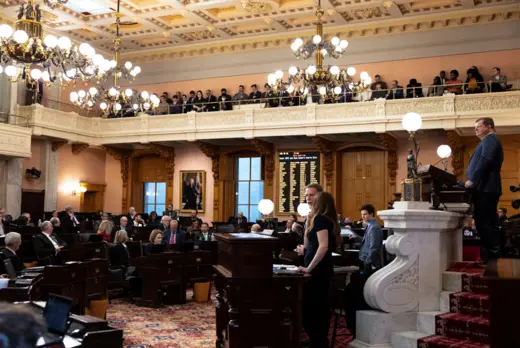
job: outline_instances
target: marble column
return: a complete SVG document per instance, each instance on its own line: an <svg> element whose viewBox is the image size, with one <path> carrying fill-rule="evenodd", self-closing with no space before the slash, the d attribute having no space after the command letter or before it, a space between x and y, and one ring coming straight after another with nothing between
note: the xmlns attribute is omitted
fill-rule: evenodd
<svg viewBox="0 0 520 348"><path fill-rule="evenodd" d="M45 190L44 207L44 211L48 212L57 209L58 174L58 161L59 155L58 151L52 151L52 142L48 140L44 142L40 148L40 169L42 173L40 180L40 189Z"/></svg>
<svg viewBox="0 0 520 348"><path fill-rule="evenodd" d="M0 161L0 207L6 208L7 214L12 215L16 219L21 213L22 178L22 174L23 158L11 158L7 160Z"/></svg>

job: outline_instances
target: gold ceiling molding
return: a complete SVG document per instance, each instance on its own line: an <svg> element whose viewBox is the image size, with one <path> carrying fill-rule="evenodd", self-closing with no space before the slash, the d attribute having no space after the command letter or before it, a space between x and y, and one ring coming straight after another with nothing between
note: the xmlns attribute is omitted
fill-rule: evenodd
<svg viewBox="0 0 520 348"><path fill-rule="evenodd" d="M402 21L383 23L376 23L369 25L350 26L347 28L332 30L325 30L328 37L337 36L341 38L358 38L402 34L441 29L452 28L509 21L518 21L520 18L520 10L516 10L497 13L493 13L470 15L462 15L458 17L431 19L426 18L411 22ZM144 61L170 59L221 54L241 52L280 47L289 47L296 34L286 35L278 37L271 37L267 39L248 40L228 42L212 45L207 43L194 47L186 47L147 53L138 52L125 54L123 57L138 61ZM203 34L196 34L192 37L198 37ZM185 33L180 36L188 34Z"/></svg>

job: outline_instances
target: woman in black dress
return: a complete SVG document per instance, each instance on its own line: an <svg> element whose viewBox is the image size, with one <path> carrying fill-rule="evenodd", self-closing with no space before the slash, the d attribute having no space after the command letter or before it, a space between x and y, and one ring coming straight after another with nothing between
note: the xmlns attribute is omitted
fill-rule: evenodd
<svg viewBox="0 0 520 348"><path fill-rule="evenodd" d="M325 348L329 346L328 334L330 322L330 305L329 290L333 274L332 252L336 249L340 228L337 222L337 214L334 199L329 192L321 192L315 200L308 220L304 238L304 267L298 267L301 272L310 274L311 278L304 286L302 310L302 324L310 339L310 347L317 348Z"/></svg>

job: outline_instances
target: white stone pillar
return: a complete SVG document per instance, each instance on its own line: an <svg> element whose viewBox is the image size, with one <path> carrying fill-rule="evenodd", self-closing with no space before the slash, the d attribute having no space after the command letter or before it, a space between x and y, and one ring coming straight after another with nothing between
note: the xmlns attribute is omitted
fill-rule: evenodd
<svg viewBox="0 0 520 348"><path fill-rule="evenodd" d="M15 220L21 213L22 176L22 172L23 158L11 158L0 162L0 207L5 208L8 214L12 215Z"/></svg>
<svg viewBox="0 0 520 348"><path fill-rule="evenodd" d="M45 190L44 207L44 211L48 212L57 209L58 174L58 151L52 151L52 142L47 140L42 145L40 148L40 163L42 174L40 181L40 189Z"/></svg>

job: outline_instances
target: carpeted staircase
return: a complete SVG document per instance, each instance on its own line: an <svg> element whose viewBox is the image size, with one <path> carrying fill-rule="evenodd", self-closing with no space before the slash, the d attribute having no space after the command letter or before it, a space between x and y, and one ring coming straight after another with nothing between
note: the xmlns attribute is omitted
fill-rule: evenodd
<svg viewBox="0 0 520 348"><path fill-rule="evenodd" d="M443 275L444 291L441 295L441 312L418 312L418 331L397 333L392 336L392 346L398 348L406 347L429 348L484 348L489 347L489 315L490 303L486 281L482 277L483 269L475 267L473 262L456 262Z"/></svg>

